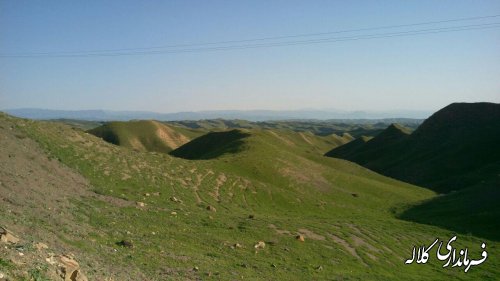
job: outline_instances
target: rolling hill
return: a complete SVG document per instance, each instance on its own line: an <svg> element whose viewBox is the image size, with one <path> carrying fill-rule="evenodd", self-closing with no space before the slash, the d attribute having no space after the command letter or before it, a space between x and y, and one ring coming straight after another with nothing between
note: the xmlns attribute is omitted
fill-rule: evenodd
<svg viewBox="0 0 500 281"><path fill-rule="evenodd" d="M410 135L395 126L391 126L370 141L364 142L358 139L352 142L329 151L326 156L346 159L357 163L387 176L429 188L446 195L424 202L403 212L400 217L408 220L435 225L463 233L470 233L493 239L500 239L500 208L498 204L500 197L500 128L500 104L478 103L473 104L457 103L448 106L435 113Z"/></svg>
<svg viewBox="0 0 500 281"><path fill-rule="evenodd" d="M234 120L215 119L209 120L196 120L170 121L165 123L178 127L214 131L234 129L256 129L279 130L289 130L297 132L310 132L316 135L323 136L334 134L340 135L347 133L355 137L366 135L372 136L379 133L392 123L397 122L403 124L412 130L422 123L422 119L391 118L393 119L344 119L322 120L294 120L272 121L250 122L252 121L234 119Z"/></svg>
<svg viewBox="0 0 500 281"><path fill-rule="evenodd" d="M133 149L139 151L151 151L167 153L188 142L190 140L185 131L187 130L180 128L176 128L156 121L142 120L143 121L115 122L110 122L98 127L88 130L89 133L101 138L110 143Z"/></svg>
<svg viewBox="0 0 500 281"><path fill-rule="evenodd" d="M360 146L334 148L325 155L332 157L341 158L352 161L378 172L408 182L427 187L439 192L448 192L461 189L477 183L482 180L498 176L495 170L487 167L491 165L496 165L500 160L500 104L484 103L456 103L448 106L438 111L429 118L410 135L393 125L371 140Z"/></svg>
<svg viewBox="0 0 500 281"><path fill-rule="evenodd" d="M305 132L254 129L223 134L209 134L210 143L225 144L222 140L243 134L241 149L200 160L190 160L155 151L141 151L111 144L98 137L62 123L26 120L0 115L2 162L0 191L0 226L11 230L21 239L17 244L0 246L0 271L15 280L58 276L57 265L48 262L62 254L70 255L80 263L80 269L92 280L325 280L451 280L492 280L500 274L500 260L496 254L499 244L498 240L458 233L457 247L469 247L470 258L480 258L480 244L487 243L489 258L483 265L473 267L466 275L461 267L445 268L435 258L435 249L427 264L404 264L415 245L428 245L437 237L446 241L456 233L443 228L399 219L397 210L439 197L432 191L383 176L349 161L322 156L342 137L320 136ZM190 142L201 156L218 150L217 144L207 148L196 138ZM25 196L15 192L21 185L30 193ZM49 248L40 250L34 247L39 242L47 243ZM31 160L35 167L26 166Z"/></svg>

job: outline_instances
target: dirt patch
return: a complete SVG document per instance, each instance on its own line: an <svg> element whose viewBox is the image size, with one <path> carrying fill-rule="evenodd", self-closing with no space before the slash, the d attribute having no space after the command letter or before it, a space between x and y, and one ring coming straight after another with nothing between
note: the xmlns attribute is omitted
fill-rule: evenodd
<svg viewBox="0 0 500 281"><path fill-rule="evenodd" d="M122 180L127 180L131 178L132 178L132 176L126 173L122 173L121 181Z"/></svg>
<svg viewBox="0 0 500 281"><path fill-rule="evenodd" d="M350 254L360 260L362 260L360 256L357 253L355 248L350 245L347 241L337 236L332 234L328 234L328 237L341 246Z"/></svg>
<svg viewBox="0 0 500 281"><path fill-rule="evenodd" d="M132 201L130 201L123 199L111 196L104 195L98 194L93 194L92 197L116 207L132 207L136 205L136 203Z"/></svg>
<svg viewBox="0 0 500 281"><path fill-rule="evenodd" d="M355 247L363 246L370 250L370 251L375 252L380 252L380 250L375 247L367 242L362 238L354 235L351 235L352 240Z"/></svg>
<svg viewBox="0 0 500 281"><path fill-rule="evenodd" d="M298 229L298 232L303 235L307 238L314 240L318 240L323 241L325 240L325 237L321 235L314 233L314 232L304 228L300 229Z"/></svg>
<svg viewBox="0 0 500 281"><path fill-rule="evenodd" d="M282 230L278 228L273 224L269 224L268 227L274 230L275 230L276 233L282 235L291 235L292 233L290 231L286 230Z"/></svg>
<svg viewBox="0 0 500 281"><path fill-rule="evenodd" d="M175 131L171 128L165 125L155 121L153 121L153 123L157 129L156 130L155 134L170 147L170 148L175 149L186 143L190 141L190 139L182 134Z"/></svg>
<svg viewBox="0 0 500 281"><path fill-rule="evenodd" d="M299 134L303 140L307 142L308 144L313 145L313 144L309 138L307 138L307 137L304 133L300 132Z"/></svg>
<svg viewBox="0 0 500 281"><path fill-rule="evenodd" d="M220 202L220 188L224 185L227 180L226 174L222 173L216 178L216 184L214 188L213 192L209 192L209 193L216 201Z"/></svg>
<svg viewBox="0 0 500 281"><path fill-rule="evenodd" d="M321 191L328 191L330 188L330 184L323 176L324 167L307 159L299 159L300 163L295 163L295 164L279 159L277 159L280 164L277 167L280 174L293 180L301 184L311 185L315 187Z"/></svg>
<svg viewBox="0 0 500 281"><path fill-rule="evenodd" d="M134 149L140 151L147 151L147 149L145 147L138 138L130 138L129 141L130 146Z"/></svg>
<svg viewBox="0 0 500 281"><path fill-rule="evenodd" d="M295 146L295 144L293 142L286 138L277 134L277 133L271 130L269 130L270 134L272 134L272 135L280 140L286 144L290 146Z"/></svg>

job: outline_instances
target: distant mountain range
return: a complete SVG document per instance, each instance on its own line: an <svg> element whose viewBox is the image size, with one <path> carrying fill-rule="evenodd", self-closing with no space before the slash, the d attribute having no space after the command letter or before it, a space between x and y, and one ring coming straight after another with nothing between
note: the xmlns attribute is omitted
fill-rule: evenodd
<svg viewBox="0 0 500 281"><path fill-rule="evenodd" d="M98 110L55 110L32 108L22 108L20 109L7 109L3 111L11 115L18 117L34 119L73 119L93 121L120 121L152 119L162 121L196 120L209 119L242 119L252 121L285 120L312 119L324 120L333 119L349 120L350 119L377 119L398 118L421 119L427 118L432 113L429 111L388 111L384 112L368 111L349 111L327 110L287 110L283 111L269 110L226 110L170 113L160 113L145 111L120 111Z"/></svg>

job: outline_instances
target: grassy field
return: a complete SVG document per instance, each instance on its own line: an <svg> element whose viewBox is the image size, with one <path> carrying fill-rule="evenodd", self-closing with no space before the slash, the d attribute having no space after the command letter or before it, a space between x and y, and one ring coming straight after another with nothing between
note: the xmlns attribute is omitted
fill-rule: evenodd
<svg viewBox="0 0 500 281"><path fill-rule="evenodd" d="M410 207L437 196L433 191L385 177L348 161L324 157L324 153L340 143L338 139L285 130L247 129L236 150L226 151L204 160L187 160L162 153L139 151L110 144L92 135L59 123L2 118L2 122L12 122L15 128L38 142L47 154L85 177L98 197L74 198L69 209L77 223L88 225L90 229L79 238L66 239L67 243L82 255L82 261L98 256L101 263L83 263L82 268L91 279L102 275L98 267L109 266L115 272L125 271L131 280L393 280L496 280L500 275L499 242L460 233L455 247L468 247L471 259L479 259L481 242L487 243L488 260L464 274L463 268L442 268L443 262L437 261L434 248L427 264L404 265L404 261L411 256L413 246L430 245L437 237L446 242L455 234L443 228L398 219L399 215ZM117 246L117 241L131 241L133 248ZM14 219L10 214L1 219L4 224ZM260 241L266 242L264 248L253 247ZM0 268L8 272L7 266L1 261ZM304 243L295 238L299 234L305 238ZM66 234L59 233L63 241Z"/></svg>

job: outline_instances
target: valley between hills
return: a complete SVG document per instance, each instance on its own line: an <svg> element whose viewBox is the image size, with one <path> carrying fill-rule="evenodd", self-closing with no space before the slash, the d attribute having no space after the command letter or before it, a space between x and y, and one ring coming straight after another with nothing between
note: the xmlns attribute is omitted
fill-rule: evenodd
<svg viewBox="0 0 500 281"><path fill-rule="evenodd" d="M211 120L164 122L149 120L118 122L87 122L76 120L39 121L0 114L0 225L3 231L0 253L0 273L8 280L457 280L497 280L500 275L500 210L498 206L500 175L500 105L488 103L457 104L444 107L420 124L330 124L326 122L300 121L249 122L242 120ZM481 244L485 242L488 259L465 273L463 267L446 267L436 257L436 247L431 250L426 264L405 264L415 246L430 245L437 237L445 243L455 235L455 249L468 248L470 259L481 259Z"/></svg>

